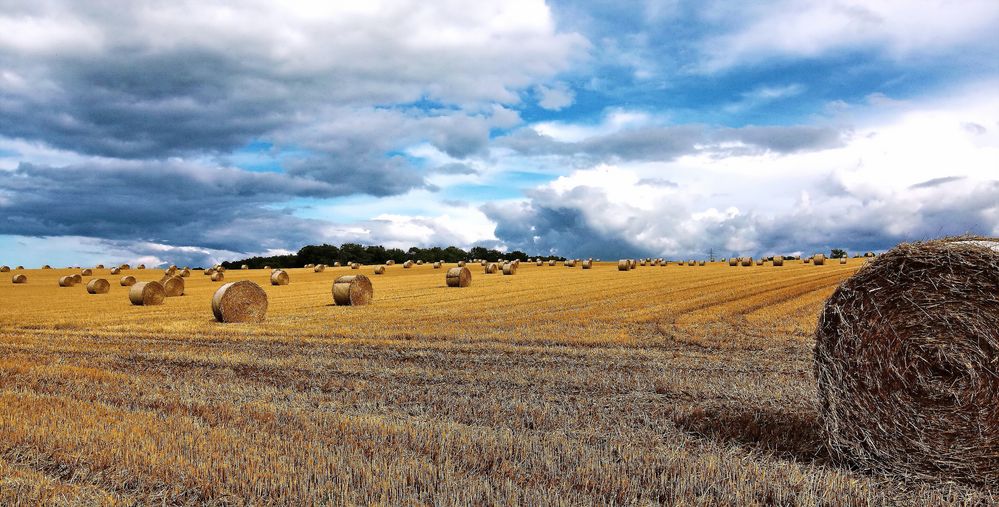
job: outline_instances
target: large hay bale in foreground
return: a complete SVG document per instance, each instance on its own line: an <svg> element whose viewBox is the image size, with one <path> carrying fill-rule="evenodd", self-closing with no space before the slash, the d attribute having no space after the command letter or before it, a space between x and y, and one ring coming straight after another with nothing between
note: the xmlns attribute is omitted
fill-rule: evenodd
<svg viewBox="0 0 999 507"><path fill-rule="evenodd" d="M76 279L72 276L61 276L58 280L59 287L72 287L76 285Z"/></svg>
<svg viewBox="0 0 999 507"><path fill-rule="evenodd" d="M505 263L502 267L502 273L505 275L515 275L518 269L517 264L513 263Z"/></svg>
<svg viewBox="0 0 999 507"><path fill-rule="evenodd" d="M332 288L333 299L336 305L342 305L357 306L369 304L373 297L373 286L369 278L364 275L351 275L338 277L335 281Z"/></svg>
<svg viewBox="0 0 999 507"><path fill-rule="evenodd" d="M27 276L23 274L16 274L12 276L12 283L15 284L22 284L27 283Z"/></svg>
<svg viewBox="0 0 999 507"><path fill-rule="evenodd" d="M821 418L831 455L864 469L886 471L909 477L930 477L993 484L999 479L999 413L996 402L999 391L999 239L966 237L900 245L869 263L841 285L827 301L817 327L814 357Z"/></svg>
<svg viewBox="0 0 999 507"><path fill-rule="evenodd" d="M224 281L224 273L220 271L217 271L211 274L211 281L215 282L219 282Z"/></svg>
<svg viewBox="0 0 999 507"><path fill-rule="evenodd" d="M125 275L120 278L120 285L129 287L135 285L137 281L135 277L131 275Z"/></svg>
<svg viewBox="0 0 999 507"><path fill-rule="evenodd" d="M138 282L131 286L129 290L129 300L133 305L144 306L159 305L163 303L167 296L163 287L159 282L153 281L147 282Z"/></svg>
<svg viewBox="0 0 999 507"><path fill-rule="evenodd" d="M472 277L471 271L465 267L462 266L449 269L446 275L446 283L448 287L466 287L470 286Z"/></svg>
<svg viewBox="0 0 999 507"><path fill-rule="evenodd" d="M621 271L629 271L631 268L631 262L626 259L622 259L618 261L618 270Z"/></svg>
<svg viewBox="0 0 999 507"><path fill-rule="evenodd" d="M265 319L268 303L267 293L257 284L247 280L225 283L213 295L211 304L213 313L217 321L225 323L260 322Z"/></svg>
<svg viewBox="0 0 999 507"><path fill-rule="evenodd" d="M109 292L110 288L110 283L105 279L100 278L96 278L89 281L86 287L88 294L105 294Z"/></svg>
<svg viewBox="0 0 999 507"><path fill-rule="evenodd" d="M290 282L290 277L288 273L283 270L277 269L271 272L270 279L271 285L281 286L284 285L288 285Z"/></svg>
<svg viewBox="0 0 999 507"><path fill-rule="evenodd" d="M185 282L183 278L178 276L165 276L159 281L163 286L166 293L167 297L176 297L183 296L185 289Z"/></svg>

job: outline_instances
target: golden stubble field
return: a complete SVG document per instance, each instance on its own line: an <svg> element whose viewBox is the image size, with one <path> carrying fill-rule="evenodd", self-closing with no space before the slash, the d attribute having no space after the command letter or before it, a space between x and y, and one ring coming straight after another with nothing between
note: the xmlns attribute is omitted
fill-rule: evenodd
<svg viewBox="0 0 999 507"><path fill-rule="evenodd" d="M93 272L113 283L109 295L88 295L84 286L58 288L57 278L71 270L28 270L26 286L0 279L0 504L291 504L568 504L900 504L994 503L990 491L960 485L914 482L854 472L826 458L818 429L811 356L814 328L823 300L863 262L852 258L849 264L730 267L726 265L647 267L620 273L613 263L597 263L592 270L522 264L517 276L487 275L475 264L471 288L446 288L443 268L390 266L384 276L363 269L290 270L291 286L270 286L266 270L227 270L226 281L253 279L268 292L270 307L264 324L219 324L213 320L209 299L219 285L195 270L187 280L186 294L155 307L135 307L107 269ZM330 289L335 277L359 272L373 278L375 302L367 307L333 307ZM140 280L159 279L161 270L128 270Z"/></svg>

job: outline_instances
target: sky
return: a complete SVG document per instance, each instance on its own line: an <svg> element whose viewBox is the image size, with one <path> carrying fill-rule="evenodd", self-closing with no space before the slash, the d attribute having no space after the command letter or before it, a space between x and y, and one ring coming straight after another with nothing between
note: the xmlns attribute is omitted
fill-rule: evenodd
<svg viewBox="0 0 999 507"><path fill-rule="evenodd" d="M0 0L0 263L11 265L130 263L195 265L295 251L307 244L355 242L395 247L476 246L574 257L637 257L695 258L887 249L900 242L964 233L999 236L999 11L996 0L732 1L443 1L289 2Z"/></svg>

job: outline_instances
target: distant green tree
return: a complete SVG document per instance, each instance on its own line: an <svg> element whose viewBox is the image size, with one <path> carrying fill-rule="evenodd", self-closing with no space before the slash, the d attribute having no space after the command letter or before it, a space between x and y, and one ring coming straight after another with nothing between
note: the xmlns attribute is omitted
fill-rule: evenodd
<svg viewBox="0 0 999 507"><path fill-rule="evenodd" d="M848 256L846 251L841 249L835 248L831 250L831 256L829 257L836 259L840 258L844 258Z"/></svg>

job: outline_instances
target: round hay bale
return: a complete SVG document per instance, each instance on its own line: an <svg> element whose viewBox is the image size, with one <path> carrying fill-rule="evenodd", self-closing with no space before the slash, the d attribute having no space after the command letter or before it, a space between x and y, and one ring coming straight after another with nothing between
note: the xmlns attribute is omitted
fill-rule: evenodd
<svg viewBox="0 0 999 507"><path fill-rule="evenodd" d="M485 266L487 265L487 261L485 260L480 260L479 262L480 266Z"/></svg>
<svg viewBox="0 0 999 507"><path fill-rule="evenodd" d="M439 261L433 263L433 269L440 269L442 265L443 264Z"/></svg>
<svg viewBox="0 0 999 507"><path fill-rule="evenodd" d="M19 265L14 269L17 270L24 270L24 267L20 265Z"/></svg>
<svg viewBox="0 0 999 507"><path fill-rule="evenodd" d="M212 298L211 302L213 314L218 322L227 323L262 322L265 318L268 305L267 293L256 283L247 280L225 283L217 289Z"/></svg>
<svg viewBox="0 0 999 507"><path fill-rule="evenodd" d="M0 272L10 272L10 270L9 266L3 265L4 266L0 266Z"/></svg>
<svg viewBox="0 0 999 507"><path fill-rule="evenodd" d="M687 263L688 266L696 266L696 261L692 260L688 260Z"/></svg>
<svg viewBox="0 0 999 507"><path fill-rule="evenodd" d="M271 269L269 265L266 265L262 268L265 270L269 270Z"/></svg>
<svg viewBox="0 0 999 507"><path fill-rule="evenodd" d="M508 262L502 265L502 271L504 275L515 275L518 269L516 264Z"/></svg>
<svg viewBox="0 0 999 507"><path fill-rule="evenodd" d="M92 270L90 269L83 269L80 274L82 275L80 276L92 276Z"/></svg>
<svg viewBox="0 0 999 507"><path fill-rule="evenodd" d="M404 269L408 269L412 267L414 264L415 263L411 260L408 260L403 263L403 267Z"/></svg>
<svg viewBox="0 0 999 507"><path fill-rule="evenodd" d="M164 276L174 276L176 273L177 269L174 267L170 267L165 269L164 270Z"/></svg>
<svg viewBox="0 0 999 507"><path fill-rule="evenodd" d="M22 284L27 283L27 276L23 274L16 274L12 276L12 283L15 284Z"/></svg>
<svg viewBox="0 0 999 507"><path fill-rule="evenodd" d="M550 262L548 263L549 267L557 266L556 265L556 260L553 259L548 261Z"/></svg>
<svg viewBox="0 0 999 507"><path fill-rule="evenodd" d="M355 306L366 305L370 303L373 297L373 287L369 278L364 275L349 275L337 278L334 283L332 289L333 298L336 305L344 305Z"/></svg>
<svg viewBox="0 0 999 507"><path fill-rule="evenodd" d="M145 265L144 264L140 264L135 268L139 270L143 270L145 269Z"/></svg>
<svg viewBox="0 0 999 507"><path fill-rule="evenodd" d="M629 260L625 259L622 259L618 261L618 270L621 271L629 271L631 268L631 264Z"/></svg>
<svg viewBox="0 0 999 507"><path fill-rule="evenodd" d="M803 264L809 264L811 259L807 257L803 259L802 260Z"/></svg>
<svg viewBox="0 0 999 507"><path fill-rule="evenodd" d="M842 265L847 264L847 258L845 257L841 257L839 263Z"/></svg>
<svg viewBox="0 0 999 507"><path fill-rule="evenodd" d="M105 294L109 292L110 288L110 283L105 279L100 278L96 278L89 281L86 287L88 294Z"/></svg>
<svg viewBox="0 0 999 507"><path fill-rule="evenodd" d="M541 260L539 260L535 262L536 266L538 266L540 267L544 265L544 262Z"/></svg>
<svg viewBox="0 0 999 507"><path fill-rule="evenodd" d="M220 271L215 271L211 276L211 281L215 282L219 282L224 281L224 273Z"/></svg>
<svg viewBox="0 0 999 507"><path fill-rule="evenodd" d="M123 286L132 286L137 283L136 282L136 278L133 276L129 275L125 275L120 278L120 285Z"/></svg>
<svg viewBox="0 0 999 507"><path fill-rule="evenodd" d="M131 269L131 268L129 264L123 264L118 267L123 270L127 270Z"/></svg>
<svg viewBox="0 0 999 507"><path fill-rule="evenodd" d="M97 264L94 269L98 269L100 270L105 269L105 268L104 264Z"/></svg>
<svg viewBox="0 0 999 507"><path fill-rule="evenodd" d="M630 262L630 269L636 269L637 267L637 261L633 259L632 259L628 262Z"/></svg>
<svg viewBox="0 0 999 507"><path fill-rule="evenodd" d="M318 264L313 267L313 269L315 273L319 273L324 272L324 271L326 267L324 264Z"/></svg>
<svg viewBox="0 0 999 507"><path fill-rule="evenodd" d="M569 260L564 261L563 265L566 267L570 268L574 268L576 265L576 261L573 259Z"/></svg>
<svg viewBox="0 0 999 507"><path fill-rule="evenodd" d="M813 264L817 266L820 266L825 264L825 256L822 254L815 254L812 260Z"/></svg>
<svg viewBox="0 0 999 507"><path fill-rule="evenodd" d="M705 266L706 264L706 262L702 260L698 262L698 266Z"/></svg>
<svg viewBox="0 0 999 507"><path fill-rule="evenodd" d="M470 287L472 275L470 270L463 266L448 269L446 276L446 282L448 287Z"/></svg>
<svg viewBox="0 0 999 507"><path fill-rule="evenodd" d="M76 284L78 284L82 283L83 280L82 275L78 274L73 274L75 275L71 275L74 280L75 285Z"/></svg>
<svg viewBox="0 0 999 507"><path fill-rule="evenodd" d="M350 264L350 268L355 270L360 269L361 265L358 263L355 262Z"/></svg>
<svg viewBox="0 0 999 507"><path fill-rule="evenodd" d="M129 300L133 305L144 306L159 305L163 303L167 296L164 288L159 282L153 281L147 282L138 282L131 286L129 290Z"/></svg>
<svg viewBox="0 0 999 507"><path fill-rule="evenodd" d="M250 269L248 265L244 264L242 266L241 264L241 269L244 270L248 270Z"/></svg>
<svg viewBox="0 0 999 507"><path fill-rule="evenodd" d="M43 265L41 269L45 270L52 269L51 266L46 264L47 265Z"/></svg>
<svg viewBox="0 0 999 507"><path fill-rule="evenodd" d="M762 258L756 260L756 265L758 266L762 266L764 263L764 259Z"/></svg>
<svg viewBox="0 0 999 507"><path fill-rule="evenodd" d="M386 261L385 265L390 266L395 264L395 261L390 259ZM463 261L462 261L460 262L465 262Z"/></svg>
<svg viewBox="0 0 999 507"><path fill-rule="evenodd" d="M380 275L385 273L386 267L383 265L379 265L381 266L376 266L374 269L374 274L376 275Z"/></svg>
<svg viewBox="0 0 999 507"><path fill-rule="evenodd" d="M734 257L732 259L731 257L728 261L729 266L738 266L739 264L739 259Z"/></svg>
<svg viewBox="0 0 999 507"><path fill-rule="evenodd" d="M216 272L214 269L210 268L209 269L205 269L203 272L203 275L207 276L211 276L212 275Z"/></svg>
<svg viewBox="0 0 999 507"><path fill-rule="evenodd" d="M496 273L498 268L496 263L488 263L485 265L484 272L486 274L492 274Z"/></svg>
<svg viewBox="0 0 999 507"><path fill-rule="evenodd" d="M179 276L184 277L184 278L189 277L191 273L189 268L186 267L179 271Z"/></svg>
<svg viewBox="0 0 999 507"><path fill-rule="evenodd" d="M165 276L159 281L163 287L167 297L178 297L184 295L185 287L185 281L182 277L176 276Z"/></svg>
<svg viewBox="0 0 999 507"><path fill-rule="evenodd" d="M814 360L821 419L828 447L833 456L863 469L885 471L906 476L995 484L999 477L999 413L996 409L996 394L999 390L999 238L976 238L962 237L918 243L903 243L872 261L843 283L826 302L817 327Z"/></svg>
<svg viewBox="0 0 999 507"><path fill-rule="evenodd" d="M462 260L457 263L458 268L459 267L465 267L466 265L466 261Z"/></svg>
<svg viewBox="0 0 999 507"><path fill-rule="evenodd" d="M773 260L773 266L776 267L783 266L783 262L784 260L782 256L775 256Z"/></svg>
<svg viewBox="0 0 999 507"><path fill-rule="evenodd" d="M314 264L308 263L310 264L305 264L304 267L306 269L312 269L314 266Z"/></svg>
<svg viewBox="0 0 999 507"><path fill-rule="evenodd" d="M116 275L120 274L121 270L119 267L112 267L109 274Z"/></svg>
<svg viewBox="0 0 999 507"><path fill-rule="evenodd" d="M288 285L290 282L290 277L288 273L283 270L278 269L271 272L270 279L271 285L279 286L284 285Z"/></svg>
<svg viewBox="0 0 999 507"><path fill-rule="evenodd" d="M582 261L581 265L582 269L591 269L593 261L588 259L589 260L586 260Z"/></svg>
<svg viewBox="0 0 999 507"><path fill-rule="evenodd" d="M753 261L752 257L743 257L740 262L742 267L749 267L753 265Z"/></svg>

